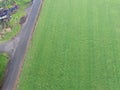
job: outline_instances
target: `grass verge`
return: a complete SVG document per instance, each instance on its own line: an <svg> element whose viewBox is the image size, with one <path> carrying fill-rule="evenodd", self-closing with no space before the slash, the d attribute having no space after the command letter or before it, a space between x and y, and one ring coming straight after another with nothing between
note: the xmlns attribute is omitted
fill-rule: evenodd
<svg viewBox="0 0 120 90"><path fill-rule="evenodd" d="M21 25L19 23L21 17L26 16L26 11L24 10L30 6L30 1L32 0L25 0L21 1L19 0L15 0L16 4L20 7L19 8L16 13L12 15L12 17L9 23L8 23L11 29L11 31L10 32L6 32L4 36L0 39L0 43L7 41L11 39L16 36L21 29Z"/></svg>
<svg viewBox="0 0 120 90"><path fill-rule="evenodd" d="M8 60L8 56L6 55L0 54L0 88L2 86L4 77L5 71L7 66Z"/></svg>

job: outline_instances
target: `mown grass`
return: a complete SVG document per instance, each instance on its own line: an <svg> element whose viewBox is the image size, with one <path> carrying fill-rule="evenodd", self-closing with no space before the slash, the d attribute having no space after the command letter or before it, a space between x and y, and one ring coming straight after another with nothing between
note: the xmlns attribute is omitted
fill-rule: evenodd
<svg viewBox="0 0 120 90"><path fill-rule="evenodd" d="M0 54L0 88L3 82L5 72L7 65L8 61L8 57L5 55Z"/></svg>
<svg viewBox="0 0 120 90"><path fill-rule="evenodd" d="M26 56L25 62L23 67L23 71L21 73L20 80L18 86L18 90L120 90L120 22L119 24L120 19L119 14L120 16L120 4L119 0L45 0L39 20L37 25L36 30L33 36L32 42Z"/></svg>

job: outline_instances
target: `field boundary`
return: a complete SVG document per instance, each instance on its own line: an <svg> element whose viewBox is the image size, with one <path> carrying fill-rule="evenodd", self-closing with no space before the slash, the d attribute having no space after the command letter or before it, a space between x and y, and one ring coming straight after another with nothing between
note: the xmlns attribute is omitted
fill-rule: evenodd
<svg viewBox="0 0 120 90"><path fill-rule="evenodd" d="M33 32L32 30L31 35L28 41L28 43L24 56L22 60L20 69L18 77L16 84L16 86L14 90L17 90L18 85L20 78L20 77L23 67L25 59L25 56L29 48L29 44L31 43L33 34L34 34L34 32L38 22L38 18L40 18L40 13L42 9L44 0L42 0L42 2L39 8L40 11L38 11L38 16L36 18L36 22L34 27L33 28Z"/></svg>
<svg viewBox="0 0 120 90"><path fill-rule="evenodd" d="M11 58L8 66L7 67L8 69L6 73L6 77L4 83L3 81L3 86L1 90L15 90L17 89L17 85L19 80L20 73L21 73L25 57L25 54L28 49L30 41L31 41L33 33L35 29L37 22L37 21L39 17L43 2L43 0L39 0L41 1L37 1L41 4L36 3L38 2L36 1L33 2L33 7L32 5L31 10L27 20L26 21L27 25L24 26L28 27L26 26L29 25L29 21L31 20L30 17L31 16L33 15L30 14L35 14L34 16L35 16L33 21L34 21L32 25L32 29L31 27L30 30L27 28L29 31L28 33L26 37L26 34L23 35L23 37L21 37L21 40L18 45L15 51L15 52ZM36 7L35 5L37 4L37 7L38 7L36 11L36 15L35 13L32 13ZM27 33L27 31L23 30L24 31L26 31L21 33L26 33ZM17 57L20 52L22 54L20 55L18 56L20 57ZM21 46L23 46L22 49L21 51L20 48L21 50ZM29 18L30 20L28 20ZM24 29L26 29L25 27ZM25 40L23 40L24 38ZM24 44L22 45L20 44ZM26 44L25 42L26 41Z"/></svg>

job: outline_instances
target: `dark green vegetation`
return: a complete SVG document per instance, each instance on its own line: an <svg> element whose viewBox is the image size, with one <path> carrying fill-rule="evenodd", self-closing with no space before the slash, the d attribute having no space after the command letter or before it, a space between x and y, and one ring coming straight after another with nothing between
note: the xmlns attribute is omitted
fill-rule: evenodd
<svg viewBox="0 0 120 90"><path fill-rule="evenodd" d="M5 0L2 2L0 2L0 6L6 8L11 8L14 3L16 3L19 7L19 8L15 14L13 14L9 22L7 22L6 28L0 30L0 34L1 32L2 34L4 31L4 35L1 36L1 33L0 35L0 42L7 41L13 37L20 31L21 27L20 23L19 25L20 19L21 17L26 16L26 11L24 10L30 6L30 4L31 0ZM9 29L11 30L6 30Z"/></svg>
<svg viewBox="0 0 120 90"><path fill-rule="evenodd" d="M1 87L3 80L5 72L5 70L7 66L8 61L8 57L5 55L1 55L0 53L0 87Z"/></svg>
<svg viewBox="0 0 120 90"><path fill-rule="evenodd" d="M21 75L19 83L18 90L120 90L120 4L119 0L45 0L36 30L33 36L32 42L26 56L25 63Z"/></svg>

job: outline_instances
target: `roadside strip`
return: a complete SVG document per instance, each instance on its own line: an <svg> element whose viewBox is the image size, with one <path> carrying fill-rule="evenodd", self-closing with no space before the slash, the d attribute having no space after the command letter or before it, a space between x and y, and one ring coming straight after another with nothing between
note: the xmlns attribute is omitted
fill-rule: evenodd
<svg viewBox="0 0 120 90"><path fill-rule="evenodd" d="M32 34L36 25L36 23L38 19L41 7L42 7L43 0L34 0L32 8L30 13L25 24L23 26L21 31L17 37L15 38L19 38L19 41L17 45L15 50L10 59L10 61L8 65L8 68L6 74L5 78L6 77L3 85L2 90L16 90L17 83L20 73L21 68L23 64L25 53L30 41L32 37Z"/></svg>

